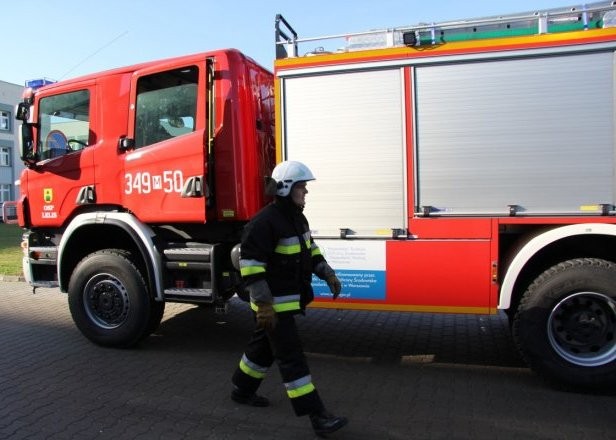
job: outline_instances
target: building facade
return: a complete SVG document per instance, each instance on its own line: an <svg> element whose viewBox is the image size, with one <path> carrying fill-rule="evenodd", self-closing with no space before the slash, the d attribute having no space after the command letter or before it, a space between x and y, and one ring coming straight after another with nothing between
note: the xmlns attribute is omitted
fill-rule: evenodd
<svg viewBox="0 0 616 440"><path fill-rule="evenodd" d="M19 127L16 123L14 111L17 103L21 100L24 87L19 85L6 82L0 80L0 203L15 200L18 196L19 190L16 183L24 166L19 157L18 144L18 132Z"/></svg>

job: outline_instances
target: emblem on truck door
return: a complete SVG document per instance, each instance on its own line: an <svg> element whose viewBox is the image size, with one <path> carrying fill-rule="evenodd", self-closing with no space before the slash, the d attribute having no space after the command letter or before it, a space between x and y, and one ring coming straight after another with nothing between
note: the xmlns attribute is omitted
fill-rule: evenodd
<svg viewBox="0 0 616 440"><path fill-rule="evenodd" d="M53 200L53 189L51 188L44 188L43 190L43 194L44 202L47 203L51 203Z"/></svg>

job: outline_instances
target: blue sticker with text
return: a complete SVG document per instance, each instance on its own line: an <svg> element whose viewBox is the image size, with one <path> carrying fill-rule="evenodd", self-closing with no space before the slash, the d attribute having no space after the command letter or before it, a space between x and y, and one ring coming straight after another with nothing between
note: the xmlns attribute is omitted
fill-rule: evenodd
<svg viewBox="0 0 616 440"><path fill-rule="evenodd" d="M385 300L385 271L357 270L336 270L336 274L342 285L342 289L339 298L365 300ZM331 298L331 293L326 282L313 275L312 282L315 298Z"/></svg>

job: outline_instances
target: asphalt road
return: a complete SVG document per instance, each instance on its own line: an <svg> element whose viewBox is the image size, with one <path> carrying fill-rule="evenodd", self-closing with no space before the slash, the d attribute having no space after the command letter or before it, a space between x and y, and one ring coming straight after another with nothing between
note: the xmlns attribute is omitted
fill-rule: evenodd
<svg viewBox="0 0 616 440"><path fill-rule="evenodd" d="M0 282L0 439L148 439L315 439L307 419L294 417L276 369L272 369L261 390L274 404L268 408L245 408L229 400L230 378L251 332L252 320L247 304L233 300L226 316L215 315L211 310L185 305L169 304L159 330L137 348L128 350L101 348L87 341L72 324L65 295L54 289L38 289L35 295L24 282ZM330 411L349 417L349 425L329 438L342 439L616 439L616 396L577 394L550 389L524 365L516 353L504 317L309 310L307 316L298 318L314 381Z"/></svg>

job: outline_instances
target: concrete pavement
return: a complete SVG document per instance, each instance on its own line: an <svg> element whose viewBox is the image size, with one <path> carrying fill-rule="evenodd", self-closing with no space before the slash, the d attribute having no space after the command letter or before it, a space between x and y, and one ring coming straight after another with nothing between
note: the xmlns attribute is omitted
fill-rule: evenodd
<svg viewBox="0 0 616 440"><path fill-rule="evenodd" d="M169 304L159 330L135 349L125 350L100 348L87 341L72 323L65 295L54 289L38 289L35 295L25 282L0 282L0 439L55 439L60 440L117 439L121 440L182 439L315 439L307 419L294 417L275 367L266 379L261 390L274 404L268 408L245 408L229 400L230 378L251 332L252 321L247 304L233 300L228 315L218 316L211 311L188 305ZM504 317L309 310L307 316L298 319L314 381L328 408L351 419L348 426L330 437L337 439L586 439L611 439L616 437L616 397L559 392L549 388L527 369L516 354Z"/></svg>

